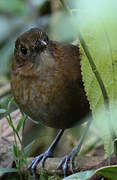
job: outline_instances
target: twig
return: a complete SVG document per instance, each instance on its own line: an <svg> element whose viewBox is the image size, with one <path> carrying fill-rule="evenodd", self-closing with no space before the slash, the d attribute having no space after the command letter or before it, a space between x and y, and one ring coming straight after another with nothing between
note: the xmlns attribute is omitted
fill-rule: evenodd
<svg viewBox="0 0 117 180"><path fill-rule="evenodd" d="M85 171L95 169L95 170L102 167L107 166L108 166L108 159L103 160L105 159L104 158L98 155L99 156L91 156L93 157L85 156L80 156L76 157L74 161L74 165L73 169L74 173L81 171ZM47 174L52 175L54 174L63 175L63 173L62 169L59 169L58 171L57 166L59 162L60 162L61 158L47 158L44 165L44 168L42 168L41 164L42 163L38 164L37 169L37 173L40 173L41 171L45 171ZM116 159L114 155L113 155L109 158L111 158L111 165L115 165L116 163ZM33 159L34 158L28 158L28 163L30 163ZM69 164L68 166L68 172L67 170L68 175L72 173L69 170ZM24 170L27 171L27 167L25 167Z"/></svg>

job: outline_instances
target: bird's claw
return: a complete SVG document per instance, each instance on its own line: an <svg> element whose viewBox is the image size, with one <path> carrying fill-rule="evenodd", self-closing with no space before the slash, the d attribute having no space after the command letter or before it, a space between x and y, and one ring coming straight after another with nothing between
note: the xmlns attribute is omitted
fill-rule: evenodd
<svg viewBox="0 0 117 180"><path fill-rule="evenodd" d="M72 174L73 172L73 158L72 154L67 154L69 155L64 156L59 163L57 167L57 169L61 169L61 167L64 173L64 177L68 176L67 175L68 165L69 162L70 164L69 170Z"/></svg>
<svg viewBox="0 0 117 180"><path fill-rule="evenodd" d="M42 167L44 167L45 160L49 157L53 157L53 156L52 152L51 152L47 150L46 152L39 155L40 156L35 157L31 163L30 165L29 163L28 170L29 168L32 172L33 176L36 176L36 168L39 162L41 163Z"/></svg>

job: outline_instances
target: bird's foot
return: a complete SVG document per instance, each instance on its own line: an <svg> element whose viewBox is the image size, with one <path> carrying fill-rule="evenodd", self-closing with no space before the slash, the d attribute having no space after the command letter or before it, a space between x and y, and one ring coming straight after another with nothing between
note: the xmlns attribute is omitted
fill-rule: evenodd
<svg viewBox="0 0 117 180"><path fill-rule="evenodd" d="M63 157L59 163L57 167L57 169L62 169L64 174L64 178L65 177L67 176L68 166L69 163L69 169L70 173L73 173L73 161L74 157L72 153L71 151L71 153Z"/></svg>
<svg viewBox="0 0 117 180"><path fill-rule="evenodd" d="M49 157L53 157L53 153L50 151L48 150L38 156L35 157L31 163L30 165L29 163L28 169L31 170L34 177L37 177L36 168L39 163L40 162L43 168L44 166L45 160Z"/></svg>
<svg viewBox="0 0 117 180"><path fill-rule="evenodd" d="M44 151L46 152L39 155L40 156L35 157L31 164L28 166L28 170L29 168L31 170L33 175L35 178L35 180L37 176L38 176L36 172L36 168L39 162L41 163L42 167L44 167L45 160L49 157L53 157L53 152L55 147L58 142L64 131L62 128L58 133L56 137L47 150L48 151Z"/></svg>

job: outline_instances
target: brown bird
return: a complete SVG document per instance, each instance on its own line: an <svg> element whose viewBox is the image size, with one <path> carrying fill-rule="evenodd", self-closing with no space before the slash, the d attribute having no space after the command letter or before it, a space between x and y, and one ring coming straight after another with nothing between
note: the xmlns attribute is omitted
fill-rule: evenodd
<svg viewBox="0 0 117 180"><path fill-rule="evenodd" d="M83 119L88 114L89 110L89 104L86 98L81 75L80 60L80 53L78 47L72 45L49 40L47 35L38 28L33 28L25 32L16 40L14 54L14 59L12 69L11 82L12 92L15 98L16 103L18 104L20 109L30 117L36 121L38 121L49 127L60 129L58 134L46 152L36 157L30 165L29 168L36 169L37 164L41 161L43 165L47 157L51 157L54 149L56 145L63 133L66 128L70 128L77 124L80 124L84 122ZM84 137L82 137L79 145L73 149L73 150L70 154L65 156L61 161L58 166L58 168L63 167L65 177L66 176L67 170L67 164L69 160L70 162L71 172L72 170L72 163L73 159L82 143Z"/></svg>

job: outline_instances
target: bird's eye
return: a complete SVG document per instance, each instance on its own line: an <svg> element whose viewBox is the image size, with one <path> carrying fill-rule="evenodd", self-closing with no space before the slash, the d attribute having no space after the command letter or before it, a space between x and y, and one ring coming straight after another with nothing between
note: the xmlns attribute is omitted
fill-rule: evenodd
<svg viewBox="0 0 117 180"><path fill-rule="evenodd" d="M23 55L27 55L27 48L22 45L21 44L20 50Z"/></svg>

